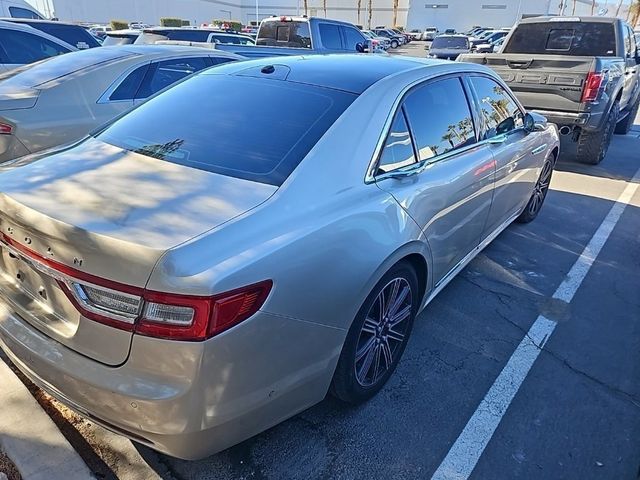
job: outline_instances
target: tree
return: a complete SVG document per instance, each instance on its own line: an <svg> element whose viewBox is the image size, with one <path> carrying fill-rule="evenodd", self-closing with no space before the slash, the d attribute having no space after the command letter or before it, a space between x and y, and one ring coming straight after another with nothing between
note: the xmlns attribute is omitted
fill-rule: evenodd
<svg viewBox="0 0 640 480"><path fill-rule="evenodd" d="M362 0L357 0L357 21L359 25L360 23L360 16L361 12Z"/></svg>
<svg viewBox="0 0 640 480"><path fill-rule="evenodd" d="M327 1L325 0L323 0L323 8L325 19L327 16Z"/></svg>
<svg viewBox="0 0 640 480"><path fill-rule="evenodd" d="M595 12L596 2L596 0L592 0L591 9L591 16L593 16Z"/></svg>
<svg viewBox="0 0 640 480"><path fill-rule="evenodd" d="M393 27L395 28L397 25L397 19L399 4L399 0L393 0Z"/></svg>
<svg viewBox="0 0 640 480"><path fill-rule="evenodd" d="M631 20L630 22L633 27L637 26L640 20L640 0L634 0L634 1L630 7L629 11L631 16Z"/></svg>
<svg viewBox="0 0 640 480"><path fill-rule="evenodd" d="M307 15L308 15L308 0L304 0L304 14Z"/></svg>
<svg viewBox="0 0 640 480"><path fill-rule="evenodd" d="M572 7L572 16L575 16L576 6L577 0L573 0Z"/></svg>
<svg viewBox="0 0 640 480"><path fill-rule="evenodd" d="M615 16L618 17L622 6L623 0L619 0L616 11Z"/></svg>
<svg viewBox="0 0 640 480"><path fill-rule="evenodd" d="M373 0L369 0L368 5L368 29L371 29L372 23L372 4Z"/></svg>

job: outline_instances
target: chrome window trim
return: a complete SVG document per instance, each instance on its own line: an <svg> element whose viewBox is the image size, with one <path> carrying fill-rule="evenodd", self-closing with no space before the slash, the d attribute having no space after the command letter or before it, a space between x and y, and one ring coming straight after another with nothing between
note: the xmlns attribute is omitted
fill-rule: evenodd
<svg viewBox="0 0 640 480"><path fill-rule="evenodd" d="M399 108L402 108L404 100L411 90L421 85L450 78L458 78L461 83L461 87L466 96L466 93L464 81L466 76L477 72L462 71L445 73L415 80L411 82L403 88L394 103L386 120L370 161L365 176L364 183L369 184L374 183L379 180L401 176L406 176L406 169L401 171L401 169L391 172L387 172L380 175L376 175L377 167L392 124L395 118ZM410 169L418 169L417 175L427 169L429 165L446 159L480 145L488 142L480 141L476 131L476 143L450 151L427 160L419 161L410 167ZM413 138L413 132L410 123L407 118L408 127L412 138L414 153L415 151L415 142ZM476 106L468 104L473 120L475 120L475 112ZM494 78L490 75L484 75L490 78ZM474 131L476 121L474 121ZM468 103L470 99L466 98ZM482 72L478 72L481 76Z"/></svg>

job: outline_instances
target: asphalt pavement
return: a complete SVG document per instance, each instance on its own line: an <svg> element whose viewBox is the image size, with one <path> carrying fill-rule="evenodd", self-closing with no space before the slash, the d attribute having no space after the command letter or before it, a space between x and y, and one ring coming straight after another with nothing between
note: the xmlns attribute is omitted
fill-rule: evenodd
<svg viewBox="0 0 640 480"><path fill-rule="evenodd" d="M196 462L180 461L132 443L88 423L83 426L85 458L99 459L100 478L231 479L429 479L449 455L477 410L540 316L554 319L554 327L521 380L506 386L515 391L472 469L471 479L640 479L640 188L634 187L640 180L640 117L632 134L615 137L606 159L598 166L580 165L561 159L555 171L551 189L539 217L531 224L510 226L443 290L415 322L413 333L398 370L378 396L360 407L348 407L329 397L314 407L273 428L226 451ZM569 302L552 297L574 266L582 261L589 265ZM417 43L404 50L424 54L423 44ZM592 250L594 238L603 244L599 253ZM611 223L612 206L617 208L618 218ZM603 224L611 233L602 238Z"/></svg>

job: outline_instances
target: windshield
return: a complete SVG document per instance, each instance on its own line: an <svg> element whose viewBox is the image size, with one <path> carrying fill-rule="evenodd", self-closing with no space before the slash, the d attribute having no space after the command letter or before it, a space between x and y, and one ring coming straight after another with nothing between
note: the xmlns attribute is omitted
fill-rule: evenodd
<svg viewBox="0 0 640 480"><path fill-rule="evenodd" d="M521 24L515 29L509 41L504 48L504 53L543 54L557 54L577 56L615 56L616 45L614 27L614 23L588 22L552 22Z"/></svg>
<svg viewBox="0 0 640 480"><path fill-rule="evenodd" d="M280 186L329 128L357 96L353 94L331 89L276 80L219 74L210 72L194 76L148 101L114 123L97 135L98 139L112 145L153 158L210 172Z"/></svg>
<svg viewBox="0 0 640 480"><path fill-rule="evenodd" d="M435 38L431 45L432 49L436 48L443 49L469 49L469 40L465 37L451 37L441 36Z"/></svg>
<svg viewBox="0 0 640 480"><path fill-rule="evenodd" d="M125 45L134 43L138 35L106 35L108 36L104 39L103 46Z"/></svg>

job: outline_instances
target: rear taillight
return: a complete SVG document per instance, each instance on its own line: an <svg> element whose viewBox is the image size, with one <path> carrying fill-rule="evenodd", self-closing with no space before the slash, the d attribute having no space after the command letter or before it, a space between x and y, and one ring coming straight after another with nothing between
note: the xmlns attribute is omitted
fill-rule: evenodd
<svg viewBox="0 0 640 480"><path fill-rule="evenodd" d="M46 258L16 242L5 234L0 234L3 241L9 249L24 258L38 270L56 279L61 288L78 311L88 319L124 330L147 336L186 341L201 341L212 337L251 317L262 307L272 288L272 281L268 280L212 296L195 296L158 292L107 280L88 274Z"/></svg>
<svg viewBox="0 0 640 480"><path fill-rule="evenodd" d="M598 99L599 91L603 82L603 74L601 73L590 72L587 77L584 87L581 100L582 103L587 102L592 102Z"/></svg>
<svg viewBox="0 0 640 480"><path fill-rule="evenodd" d="M0 135L11 135L13 132L13 126L5 123L0 123Z"/></svg>

